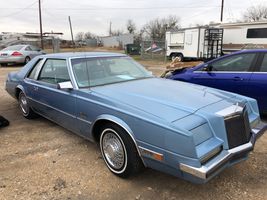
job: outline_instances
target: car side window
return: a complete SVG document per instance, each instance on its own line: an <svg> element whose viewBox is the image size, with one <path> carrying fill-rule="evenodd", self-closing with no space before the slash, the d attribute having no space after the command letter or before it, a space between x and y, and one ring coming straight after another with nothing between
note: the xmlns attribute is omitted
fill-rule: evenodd
<svg viewBox="0 0 267 200"><path fill-rule="evenodd" d="M211 64L213 69L213 71L249 71L249 70L256 55L257 54L251 53L247 53L249 54L240 54L228 57L229 58L222 59Z"/></svg>
<svg viewBox="0 0 267 200"><path fill-rule="evenodd" d="M29 46L28 46L24 49L27 51L32 51L31 47Z"/></svg>
<svg viewBox="0 0 267 200"><path fill-rule="evenodd" d="M40 51L40 48L39 48L35 46L30 46L33 51Z"/></svg>
<svg viewBox="0 0 267 200"><path fill-rule="evenodd" d="M265 54L261 65L260 71L263 72L267 72L267 54Z"/></svg>
<svg viewBox="0 0 267 200"><path fill-rule="evenodd" d="M43 59L39 59L31 70L27 77L27 78L32 79L37 79L37 73L38 73L41 66L43 62L42 63Z"/></svg>
<svg viewBox="0 0 267 200"><path fill-rule="evenodd" d="M66 60L56 59L47 59L39 75L39 76L38 80L52 84L55 84L63 82L70 81L70 79L68 71L67 64Z"/></svg>

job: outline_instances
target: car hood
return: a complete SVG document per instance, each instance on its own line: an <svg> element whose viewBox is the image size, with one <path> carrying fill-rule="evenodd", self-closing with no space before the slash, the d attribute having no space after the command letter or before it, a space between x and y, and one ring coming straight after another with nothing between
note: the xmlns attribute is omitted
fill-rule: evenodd
<svg viewBox="0 0 267 200"><path fill-rule="evenodd" d="M91 88L91 91L96 93L99 95L115 102L120 102L168 121L172 122L187 116L197 111L202 108L220 101L233 98L234 94L219 91L211 88L183 82L157 78L148 78L146 79L130 81Z"/></svg>

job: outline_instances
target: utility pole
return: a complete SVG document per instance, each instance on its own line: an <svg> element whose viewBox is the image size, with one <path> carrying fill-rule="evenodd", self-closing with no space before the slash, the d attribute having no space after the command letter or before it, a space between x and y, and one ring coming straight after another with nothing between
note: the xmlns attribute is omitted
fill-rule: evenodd
<svg viewBox="0 0 267 200"><path fill-rule="evenodd" d="M73 45L74 48L75 46L73 34L73 32L71 20L70 16L68 16L70 28L72 41Z"/></svg>
<svg viewBox="0 0 267 200"><path fill-rule="evenodd" d="M39 18L40 28L40 32L41 46L42 50L44 48L43 41L43 35L42 26L42 22L41 7L41 0L39 0Z"/></svg>
<svg viewBox="0 0 267 200"><path fill-rule="evenodd" d="M109 34L110 37L112 33L112 27L111 29L112 25L112 22L110 21Z"/></svg>
<svg viewBox="0 0 267 200"><path fill-rule="evenodd" d="M223 22L223 16L224 4L224 0L222 0L221 7L221 16L220 21Z"/></svg>

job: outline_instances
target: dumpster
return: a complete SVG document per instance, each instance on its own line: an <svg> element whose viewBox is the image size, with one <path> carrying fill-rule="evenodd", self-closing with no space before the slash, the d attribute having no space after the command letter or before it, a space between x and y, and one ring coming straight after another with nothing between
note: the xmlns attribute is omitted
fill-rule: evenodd
<svg viewBox="0 0 267 200"><path fill-rule="evenodd" d="M126 47L125 51L126 49L126 54L131 55L141 55L141 49L140 44L127 44Z"/></svg>

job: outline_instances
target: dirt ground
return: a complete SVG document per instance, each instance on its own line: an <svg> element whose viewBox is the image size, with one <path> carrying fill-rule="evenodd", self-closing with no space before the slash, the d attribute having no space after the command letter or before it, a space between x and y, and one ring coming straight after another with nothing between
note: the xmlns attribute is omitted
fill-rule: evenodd
<svg viewBox="0 0 267 200"><path fill-rule="evenodd" d="M137 176L129 179L122 179L115 176L109 172L102 159L97 145L83 139L47 120L41 117L34 120L28 120L22 117L16 101L5 92L3 83L8 72L19 70L19 67L0 68L0 114L10 120L10 126L5 128L0 129L0 199L21 199L26 200L30 199L81 200L90 199L94 200L103 199L109 199L113 200L124 199L140 200L145 199L166 199L170 200L181 199L199 200L200 199L267 199L267 134L261 137L248 160L225 170L218 176L205 185L196 185L168 175L149 169ZM151 61L141 61L145 66L159 76L163 72L162 63L155 63Z"/></svg>

